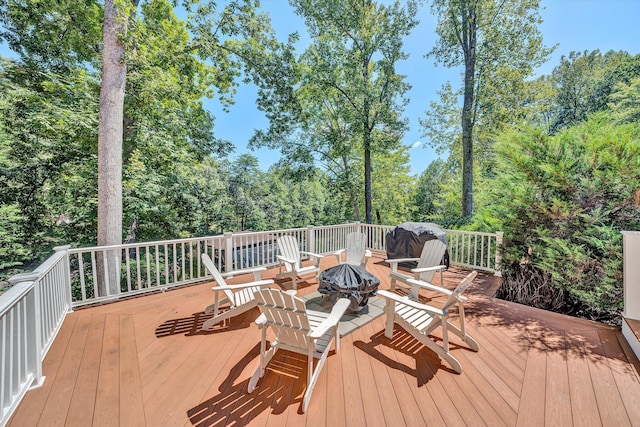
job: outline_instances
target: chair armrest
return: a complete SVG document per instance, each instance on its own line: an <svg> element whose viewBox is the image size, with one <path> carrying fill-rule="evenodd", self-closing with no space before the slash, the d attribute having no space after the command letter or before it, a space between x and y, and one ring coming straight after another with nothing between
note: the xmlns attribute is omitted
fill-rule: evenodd
<svg viewBox="0 0 640 427"><path fill-rule="evenodd" d="M296 264L297 262L296 260L288 259L281 255L277 255L276 258L282 262L290 264Z"/></svg>
<svg viewBox="0 0 640 427"><path fill-rule="evenodd" d="M261 272L266 271L266 267L253 267L255 268L250 268L238 270L230 271L231 272L221 273L224 278L233 278L234 276L252 273L254 274L254 280L261 280Z"/></svg>
<svg viewBox="0 0 640 427"><path fill-rule="evenodd" d="M214 292L230 290L229 291L237 290L254 287L262 287L274 284L274 281L271 279L266 279L264 280L256 281L248 283L233 285L217 286L211 287Z"/></svg>
<svg viewBox="0 0 640 427"><path fill-rule="evenodd" d="M434 291L442 293L448 296L452 295L452 291L448 290L448 289L437 286L425 281L413 279L409 279L405 281L409 284L417 286Z"/></svg>
<svg viewBox="0 0 640 427"><path fill-rule="evenodd" d="M342 255L345 251L345 249L341 249L337 251L332 254L337 258L338 263L342 262L341 261Z"/></svg>
<svg viewBox="0 0 640 427"><path fill-rule="evenodd" d="M403 262L406 262L419 261L419 258L400 258L396 259L387 259L384 261L390 264L395 264Z"/></svg>
<svg viewBox="0 0 640 427"><path fill-rule="evenodd" d="M267 319L265 315L261 313L255 321L256 325L260 326L259 327L263 326L267 323Z"/></svg>
<svg viewBox="0 0 640 427"><path fill-rule="evenodd" d="M432 306L411 300L405 297L403 297L391 292L383 290L379 290L377 293L378 296L381 296L388 300L391 300L396 302L401 303L407 306L432 313L436 315L445 315L445 313L441 310Z"/></svg>
<svg viewBox="0 0 640 427"><path fill-rule="evenodd" d="M411 268L411 272L417 274L429 271L438 271L443 270L447 267L444 265L439 265L435 266L429 267L424 267L412 269Z"/></svg>
<svg viewBox="0 0 640 427"><path fill-rule="evenodd" d="M313 253L312 252L300 251L300 254L304 254L318 259L324 258L324 256L319 254Z"/></svg>
<svg viewBox="0 0 640 427"><path fill-rule="evenodd" d="M336 326L346 311L349 306L351 302L349 299L344 298L340 298L333 307L330 315L313 330L309 332L309 337L314 339L319 338L325 334L330 328Z"/></svg>

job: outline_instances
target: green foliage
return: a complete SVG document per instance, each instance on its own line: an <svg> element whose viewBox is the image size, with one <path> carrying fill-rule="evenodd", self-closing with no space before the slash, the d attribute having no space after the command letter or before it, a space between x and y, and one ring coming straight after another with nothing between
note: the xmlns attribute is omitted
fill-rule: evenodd
<svg viewBox="0 0 640 427"><path fill-rule="evenodd" d="M497 148L499 162L497 175L490 192L495 203L488 207L485 216L495 218L497 228L505 232L504 260L506 268L516 270L527 264L551 275L553 286L567 294L564 308L574 309L578 314L595 318L607 318L617 315L622 307L622 241L620 230L637 229L640 225L639 193L640 183L640 131L637 126L629 125L614 126L604 115L596 115L583 124L572 127L555 136L550 136L533 129L507 133L500 138Z"/></svg>
<svg viewBox="0 0 640 427"><path fill-rule="evenodd" d="M288 160L307 165L319 160L334 178L335 188L344 193L345 205L352 205L354 218L360 219L359 204L364 199L366 221L372 222L372 157L376 152L385 153L397 149L407 122L400 116L406 102L404 95L409 88L402 75L396 74L395 63L408 57L402 50L402 40L417 23L414 18L417 5L414 1L383 4L373 1L355 2L341 1L291 0L291 4L304 21L313 42L294 63L279 74L292 90L286 98L273 90L263 92L259 105L270 119L270 129L265 132L258 132L252 140L254 145L280 149ZM268 88L273 88L273 82L261 82ZM362 172L356 171L356 165L362 168Z"/></svg>
<svg viewBox="0 0 640 427"><path fill-rule="evenodd" d="M491 167L492 157L493 135L504 127L517 122L524 114L523 102L526 97L526 80L533 75L534 69L543 63L553 49L545 47L538 26L541 21L538 11L540 7L540 0L432 0L431 10L438 20L436 32L439 36L434 47L427 55L448 67L463 67L461 88L455 91L447 81L440 93L440 101L432 102L425 118L421 123L432 146L437 146L440 152L450 151L451 155L461 160L461 202L463 215L470 215L474 212L473 193L473 182L477 174L475 164L479 162L483 170ZM456 116L461 118L456 133L454 124ZM462 97L461 109L456 97Z"/></svg>
<svg viewBox="0 0 640 427"><path fill-rule="evenodd" d="M610 97L611 101L609 105L615 119L619 123L640 123L640 77L638 77L633 79L627 84L620 82L614 86L614 90Z"/></svg>
<svg viewBox="0 0 640 427"><path fill-rule="evenodd" d="M553 69L550 82L554 88L553 97L554 112L550 125L550 132L553 133L587 119L588 115L595 112L608 110L611 103L615 102L612 94L640 76L640 55L632 56L626 52L609 51L603 55L599 50L581 52L571 52L568 57L562 57L559 65Z"/></svg>
<svg viewBox="0 0 640 427"><path fill-rule="evenodd" d="M21 238L19 227L21 218L18 206L14 205L0 205L0 239L3 243L0 247L0 270L2 270L22 264L23 257L28 253Z"/></svg>

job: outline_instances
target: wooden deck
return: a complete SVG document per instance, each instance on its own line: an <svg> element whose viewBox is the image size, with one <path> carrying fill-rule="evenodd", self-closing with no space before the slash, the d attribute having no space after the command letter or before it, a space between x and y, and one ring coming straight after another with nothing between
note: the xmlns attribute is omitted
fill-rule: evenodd
<svg viewBox="0 0 640 427"><path fill-rule="evenodd" d="M343 338L340 353L331 355L317 384L307 414L299 413L306 379L306 357L290 353L276 355L271 369L253 394L246 394L247 383L258 361L260 334L252 320L259 314L257 308L233 319L229 325L203 334L198 327L209 317L201 311L214 299L208 283L77 311L68 315L44 363L45 385L28 393L8 425L13 426L99 426L236 426L241 425L400 426L477 425L488 426L640 426L640 394L639 365L617 328L489 298L498 283L495 277L481 274L471 290L467 311L469 332L480 343L480 352L472 352L453 337L453 353L463 365L463 374L457 375L433 353L423 347L397 326L392 340L383 337L384 315ZM374 256L369 269L381 279L381 288L388 288L388 266ZM466 272L450 269L444 283L451 288ZM317 290L317 283L313 280L297 284L301 296ZM327 256L323 261L324 269L336 261ZM276 271L272 268L265 276L273 277Z"/></svg>

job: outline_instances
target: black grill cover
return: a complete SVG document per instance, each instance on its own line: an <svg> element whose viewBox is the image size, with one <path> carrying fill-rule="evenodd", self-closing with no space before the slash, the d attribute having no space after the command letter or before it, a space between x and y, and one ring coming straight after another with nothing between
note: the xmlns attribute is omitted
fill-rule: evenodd
<svg viewBox="0 0 640 427"><path fill-rule="evenodd" d="M356 266L348 264L342 264L325 270L320 274L318 291L333 300L337 300L340 295L347 297L351 300L350 311L356 312L367 305L369 296L376 295L379 283L379 279L377 277L365 270Z"/></svg>
<svg viewBox="0 0 640 427"><path fill-rule="evenodd" d="M426 241L438 239L447 245L446 235L445 231L436 224L431 223L407 222L397 226L386 235L386 250L388 259L409 258L419 258L422 252L423 247ZM448 252L445 252L443 263L448 269L449 266L449 259ZM414 262L410 267L416 267Z"/></svg>

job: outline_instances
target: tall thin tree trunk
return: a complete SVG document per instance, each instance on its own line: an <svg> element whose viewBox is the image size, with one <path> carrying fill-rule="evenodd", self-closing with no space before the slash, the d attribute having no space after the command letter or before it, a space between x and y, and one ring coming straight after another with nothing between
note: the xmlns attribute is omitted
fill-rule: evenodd
<svg viewBox="0 0 640 427"><path fill-rule="evenodd" d="M125 47L123 40L127 29L126 11L116 6L114 0L105 0L104 13L102 81L100 95L98 140L98 215L97 242L98 246L122 244L122 164L123 118L126 72L126 65L124 61ZM112 250L106 253L107 264L98 269L99 273L98 287L100 295L113 294L119 292L120 251ZM99 256L99 262L103 263L103 258Z"/></svg>
<svg viewBox="0 0 640 427"><path fill-rule="evenodd" d="M348 191L351 201L353 208L355 221L361 222L361 220L359 208L358 199L352 186L348 184ZM351 182L349 165L347 155L343 153L342 159L346 177L346 182L349 183Z"/></svg>
<svg viewBox="0 0 640 427"><path fill-rule="evenodd" d="M462 134L463 156L462 191L462 214L464 217L472 215L473 211L473 137L474 119L473 110L475 98L475 77L477 30L476 10L473 5L462 3L462 13L467 15L467 19L463 18L462 33L463 47L465 62L464 91L464 96L462 114Z"/></svg>
<svg viewBox="0 0 640 427"><path fill-rule="evenodd" d="M364 163L365 193L365 208L366 224L373 224L372 200L371 169L371 138L370 115L370 101L368 92L367 90L363 102L363 141ZM369 58L365 56L363 63L363 72L364 82L369 86Z"/></svg>

